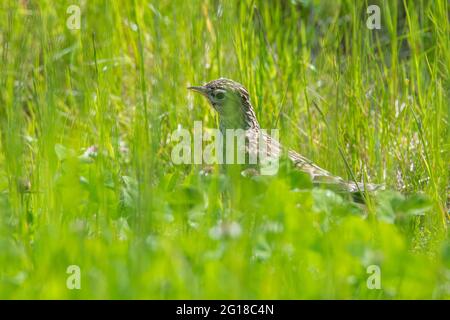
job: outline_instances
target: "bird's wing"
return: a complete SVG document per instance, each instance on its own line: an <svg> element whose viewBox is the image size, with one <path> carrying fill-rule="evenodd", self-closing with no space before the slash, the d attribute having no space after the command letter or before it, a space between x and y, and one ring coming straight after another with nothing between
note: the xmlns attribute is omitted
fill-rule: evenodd
<svg viewBox="0 0 450 320"><path fill-rule="evenodd" d="M384 188L380 185L379 185L348 181L344 180L343 178L332 174L328 171L320 167L307 158L292 150L287 150L288 158L294 163L295 167L305 173L309 174L314 184L323 185L327 185L335 189L353 193L364 191L373 191ZM279 157L283 151L283 147L279 142L268 135L262 133L262 137L265 144L266 155L273 157ZM250 152L258 152L258 143L250 143ZM257 140L259 135L258 133L252 132L247 136L250 140L253 139L253 141Z"/></svg>
<svg viewBox="0 0 450 320"><path fill-rule="evenodd" d="M288 157L292 160L299 169L307 173L311 176L313 183L333 185L338 187L338 189L344 190L353 193L366 191L371 192L378 190L384 189L384 186L375 184L347 181L340 177L332 174L324 169L321 168L315 164L310 160L306 158L294 151L290 150L288 152Z"/></svg>
<svg viewBox="0 0 450 320"><path fill-rule="evenodd" d="M313 182L317 183L340 184L346 183L341 177L332 174L326 170L320 167L307 158L292 150L288 150L288 156L294 163L297 168L304 172L308 173L312 177Z"/></svg>
<svg viewBox="0 0 450 320"><path fill-rule="evenodd" d="M309 174L313 180L316 179L332 178L333 181L337 179L342 181L344 180L338 177L334 177L332 174L316 165L310 160L296 152L292 150L288 150L288 156L298 169L305 172ZM249 140L253 139L259 143L263 142L264 146L259 150L263 150L266 152L266 156L276 157L280 157L282 153L284 148L278 141L274 139L270 136L265 134L259 135L259 133L255 134L254 133L247 136ZM250 143L250 146L253 146L253 152L259 152L258 148L261 148L261 146L258 147L258 143ZM263 140L258 140L261 136Z"/></svg>

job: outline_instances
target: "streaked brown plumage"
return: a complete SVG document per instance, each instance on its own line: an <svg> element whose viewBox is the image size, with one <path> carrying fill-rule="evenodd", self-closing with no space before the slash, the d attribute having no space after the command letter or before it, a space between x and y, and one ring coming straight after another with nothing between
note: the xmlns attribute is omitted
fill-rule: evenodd
<svg viewBox="0 0 450 320"><path fill-rule="evenodd" d="M258 152L258 137L262 137L267 143L269 156L278 156L287 151L287 155L293 162L298 169L310 175L313 182L317 184L324 184L332 186L341 190L353 193L357 193L361 191L374 191L381 188L381 185L359 183L359 182L346 181L342 178L334 175L316 165L310 160L296 152L292 150L285 150L279 142L273 139L265 133L261 133L261 129L250 101L250 97L248 91L241 84L229 79L222 78L208 82L202 86L194 86L188 88L205 96L213 107L219 114L219 125L221 132L225 135L227 129L241 129L245 130L245 135L248 141L246 148L246 152L251 153Z"/></svg>

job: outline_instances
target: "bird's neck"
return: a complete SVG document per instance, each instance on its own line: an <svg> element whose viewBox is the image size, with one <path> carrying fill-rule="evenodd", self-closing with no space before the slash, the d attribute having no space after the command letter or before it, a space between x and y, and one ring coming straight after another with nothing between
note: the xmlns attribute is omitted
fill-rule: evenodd
<svg viewBox="0 0 450 320"><path fill-rule="evenodd" d="M252 106L250 105L246 105L244 106L240 106L239 108L228 114L224 114L222 113L219 117L219 127L222 134L225 134L227 129L257 130L257 132L260 128L259 124Z"/></svg>

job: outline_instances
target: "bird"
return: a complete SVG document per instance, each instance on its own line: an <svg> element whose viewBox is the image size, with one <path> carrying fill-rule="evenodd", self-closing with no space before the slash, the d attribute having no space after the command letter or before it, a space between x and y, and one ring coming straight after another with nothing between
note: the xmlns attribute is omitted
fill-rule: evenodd
<svg viewBox="0 0 450 320"><path fill-rule="evenodd" d="M360 194L368 192L372 192L384 188L383 185L345 180L341 177L333 174L317 165L313 161L293 150L286 148L262 130L253 108L248 90L241 84L233 80L225 78L220 78L199 86L189 86L188 89L201 94L206 97L212 107L218 114L220 132L225 136L230 129L241 129L245 132L246 142L246 152L250 154L255 154L258 150L258 139L260 136L267 145L266 149L269 156L278 157L285 152L295 168L309 175L314 185L324 185L336 190L353 194Z"/></svg>

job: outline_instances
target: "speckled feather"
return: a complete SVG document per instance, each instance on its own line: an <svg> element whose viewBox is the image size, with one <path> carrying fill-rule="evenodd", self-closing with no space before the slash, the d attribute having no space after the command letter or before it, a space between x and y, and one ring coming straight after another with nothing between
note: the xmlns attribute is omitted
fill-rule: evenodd
<svg viewBox="0 0 450 320"><path fill-rule="evenodd" d="M292 150L286 150L280 143L261 131L253 108L251 104L249 94L245 87L231 79L221 78L207 83L201 87L191 87L194 88L204 88L205 92L202 92L208 99L211 104L219 114L219 127L223 134L226 134L226 129L241 129L246 130L245 135L248 141L245 151L251 154L258 152L258 137L262 137L267 144L268 155L275 157L279 156L286 151L289 158L298 169L310 175L313 183L333 186L343 191L347 191L353 193L363 191L374 191L383 187L380 185L365 183L367 184L346 181L342 178L331 173L315 164L307 158ZM226 98L221 101L214 100L214 93L218 91L226 93Z"/></svg>

